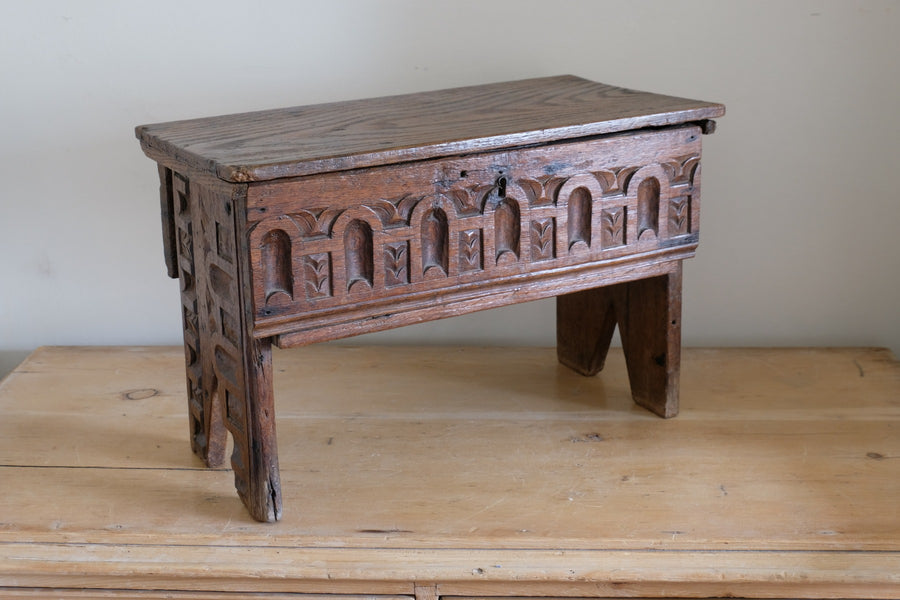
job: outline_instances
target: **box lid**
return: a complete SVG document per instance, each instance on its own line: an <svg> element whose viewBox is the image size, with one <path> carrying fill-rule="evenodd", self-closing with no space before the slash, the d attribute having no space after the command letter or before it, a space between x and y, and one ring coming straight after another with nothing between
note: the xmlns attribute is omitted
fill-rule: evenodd
<svg viewBox="0 0 900 600"><path fill-rule="evenodd" d="M228 182L261 181L490 150L706 120L724 115L724 105L620 88L569 75L564 75L403 95L252 112L139 126L135 131L148 155L207 171Z"/></svg>

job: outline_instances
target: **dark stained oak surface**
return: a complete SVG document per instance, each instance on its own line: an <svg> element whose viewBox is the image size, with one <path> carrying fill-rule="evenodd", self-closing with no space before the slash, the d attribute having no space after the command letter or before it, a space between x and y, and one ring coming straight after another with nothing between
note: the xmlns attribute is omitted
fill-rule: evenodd
<svg viewBox="0 0 900 600"><path fill-rule="evenodd" d="M525 145L706 120L724 115L724 105L625 89L567 75L379 98L279 109L140 126L135 131L145 150L185 165L205 170L229 182L261 181Z"/></svg>

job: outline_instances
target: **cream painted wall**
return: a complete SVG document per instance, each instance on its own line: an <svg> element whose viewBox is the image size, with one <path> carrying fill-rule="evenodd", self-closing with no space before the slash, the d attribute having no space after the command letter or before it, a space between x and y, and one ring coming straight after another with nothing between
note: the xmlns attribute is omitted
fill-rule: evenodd
<svg viewBox="0 0 900 600"><path fill-rule="evenodd" d="M141 154L132 127L142 123L566 73L633 88L723 102L729 108L715 135L705 138L703 233L699 255L685 267L684 342L688 345L881 345L900 353L900 195L896 184L900 165L900 3L887 1L489 1L205 1L101 2L4 2L0 35L0 375L36 346L51 344L180 344L177 283L165 277L159 227L155 166ZM516 344L553 344L553 301L544 301L363 337L358 342Z"/></svg>

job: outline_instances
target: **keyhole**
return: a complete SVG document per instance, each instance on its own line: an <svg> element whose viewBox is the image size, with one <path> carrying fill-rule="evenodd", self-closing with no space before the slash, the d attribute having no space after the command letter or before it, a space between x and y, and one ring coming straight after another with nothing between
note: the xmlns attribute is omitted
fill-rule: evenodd
<svg viewBox="0 0 900 600"><path fill-rule="evenodd" d="M499 178L497 183L498 191L498 196L502 198L506 197L506 193L507 179L504 177Z"/></svg>

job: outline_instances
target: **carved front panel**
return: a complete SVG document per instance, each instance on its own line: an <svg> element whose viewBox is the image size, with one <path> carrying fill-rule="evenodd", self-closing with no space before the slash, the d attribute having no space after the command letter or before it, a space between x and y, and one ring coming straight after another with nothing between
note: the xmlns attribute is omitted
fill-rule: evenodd
<svg viewBox="0 0 900 600"><path fill-rule="evenodd" d="M445 289L457 289L589 263L593 264L696 242L698 233L700 132L698 127L688 127L523 149L316 176L252 185L248 192L248 239L251 257L256 323L326 312L388 298L422 298Z"/></svg>

